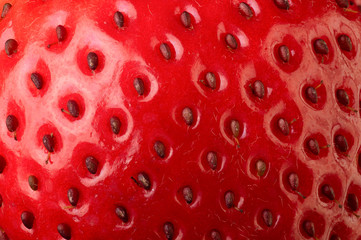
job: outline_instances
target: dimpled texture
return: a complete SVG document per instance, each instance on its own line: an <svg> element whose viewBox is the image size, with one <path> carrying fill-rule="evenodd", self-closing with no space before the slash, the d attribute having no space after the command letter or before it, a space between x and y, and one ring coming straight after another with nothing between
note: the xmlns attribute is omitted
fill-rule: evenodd
<svg viewBox="0 0 361 240"><path fill-rule="evenodd" d="M345 206L348 193L354 193L361 201L361 181L358 160L360 149L360 104L361 76L360 15L355 3L344 9L331 0L304 1L292 0L288 10L278 8L272 0L245 0L252 10L253 16L247 19L239 11L240 0L224 1L128 0L108 1L33 0L29 1L10 1L12 7L0 24L0 104L0 156L5 159L4 171L0 175L0 194L2 201L0 212L1 238L5 234L11 239L62 239L57 226L66 226L65 238L94 240L105 239L167 239L163 226L167 226L168 239L210 239L216 231L222 239L310 239L303 227L306 221L313 222L317 239L329 239L333 234L345 239L361 239L361 232L356 214L361 215L360 208L355 213ZM341 50L336 39L343 34L349 36L353 45L351 52ZM79 105L79 116L74 117L62 111L71 99ZM316 54L313 43L318 39L324 40L330 51L325 55ZM322 195L321 188L325 183L333 187L336 199L342 206ZM264 84L265 94L262 99L254 95L250 86L257 80ZM345 89L350 101L348 106L338 104L336 97L336 89ZM7 39L15 39L18 44L17 51L9 57L4 50ZM99 161L96 173L89 173L85 163L87 156L92 156ZM51 134L54 141L54 152L48 153L42 142L43 135ZM23 211L33 213L34 221L31 229L26 228L21 221ZM340 152L334 140L337 135L345 136L348 146L347 152ZM6 126L7 115L14 115L19 123L15 132L9 132ZM79 190L77 206L70 206L67 193L72 187ZM311 86L317 89L318 101L314 104L306 98L305 90ZM287 64L279 58L278 49L284 45L288 47L291 56ZM96 69L89 69L86 56L93 51L99 59ZM276 125L280 117L289 123L289 134L285 137ZM319 142L320 153L316 156L306 146L310 138ZM296 173L300 181L296 189L291 189L287 179L290 173ZM35 72L42 76L43 86L38 90L29 77ZM117 116L121 123L119 134L112 133L110 118ZM260 158L266 163L266 171L261 177L257 175L256 163ZM144 84L144 94L139 95L133 84L135 78L141 78ZM187 107L191 109L193 120L190 125L185 122L181 112ZM180 16L186 10L191 16L191 27L184 27ZM208 87L205 77L209 71L216 77L216 88ZM209 152L216 153L217 166L212 170L206 157ZM56 31L58 24L65 27L67 36L58 42ZM227 208L224 197L229 190L234 193L233 207ZM38 190L32 191L27 179L32 174L38 179ZM124 25L120 28L114 21L114 14L118 11L124 15ZM160 157L153 149L157 141L164 143L164 157ZM126 210L128 221L120 220L115 211L118 206ZM224 38L231 33L237 43L237 48L230 48ZM233 136L230 124L235 120L240 123L239 134ZM170 59L166 59L160 50L162 43L169 45ZM185 201L183 194L185 186L192 190L192 201ZM272 215L272 222L265 222L261 214L266 208ZM143 181L148 181L149 189L144 188Z"/></svg>

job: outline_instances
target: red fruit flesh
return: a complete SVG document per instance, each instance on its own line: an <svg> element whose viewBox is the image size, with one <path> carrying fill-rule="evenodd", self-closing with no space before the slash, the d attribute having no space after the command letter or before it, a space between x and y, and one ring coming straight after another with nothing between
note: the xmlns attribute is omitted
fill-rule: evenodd
<svg viewBox="0 0 361 240"><path fill-rule="evenodd" d="M360 47L361 17L355 4L339 5L336 0L303 1L299 0L196 1L122 0L117 1L51 0L13 1L0 22L0 94L2 126L0 130L0 239L178 239L256 239L330 239L334 234L343 239L361 239L358 216L361 209L347 197L350 193L361 199L361 165L359 160L361 136L360 103L361 82ZM346 206L341 208L323 196L320 188L326 184L332 187L336 200ZM16 126L7 126L7 116L15 116ZM347 94L347 105L344 97L337 95L339 88Z"/></svg>

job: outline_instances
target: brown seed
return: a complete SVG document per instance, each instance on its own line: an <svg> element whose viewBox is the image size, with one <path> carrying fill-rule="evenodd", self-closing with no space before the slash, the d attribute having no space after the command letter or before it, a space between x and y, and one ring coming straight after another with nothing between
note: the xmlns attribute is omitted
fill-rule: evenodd
<svg viewBox="0 0 361 240"><path fill-rule="evenodd" d="M4 173L3 172L6 166L6 161L4 157L2 156L0 156L0 173Z"/></svg>
<svg viewBox="0 0 361 240"><path fill-rule="evenodd" d="M208 152L207 155L207 161L211 169L214 170L217 168L217 155L216 153L211 151L212 152Z"/></svg>
<svg viewBox="0 0 361 240"><path fill-rule="evenodd" d="M0 230L0 240L9 240L8 236L7 235L3 230Z"/></svg>
<svg viewBox="0 0 361 240"><path fill-rule="evenodd" d="M35 217L34 219L34 217L33 213L32 213L28 211L24 211L23 213L22 211L21 218L22 222L26 228L31 229L32 229Z"/></svg>
<svg viewBox="0 0 361 240"><path fill-rule="evenodd" d="M351 39L346 35L342 34L344 35L340 35L337 40L338 42L338 44L340 48L341 49L348 52L351 52L353 47Z"/></svg>
<svg viewBox="0 0 361 240"><path fill-rule="evenodd" d="M242 1L239 5L239 10L242 16L243 16L247 19L249 19L253 17L253 12L251 8L247 3L243 2Z"/></svg>
<svg viewBox="0 0 361 240"><path fill-rule="evenodd" d="M227 208L233 208L235 206L234 203L234 193L232 191L228 191L225 193L224 200L225 198L225 203Z"/></svg>
<svg viewBox="0 0 361 240"><path fill-rule="evenodd" d="M334 199L335 201L335 194L333 189L330 185L326 184L324 184L321 189L322 194L326 196L328 199L333 201Z"/></svg>
<svg viewBox="0 0 361 240"><path fill-rule="evenodd" d="M190 126L191 124L192 126L193 120L193 114L192 110L188 107L185 107L182 112L182 116L186 124Z"/></svg>
<svg viewBox="0 0 361 240"><path fill-rule="evenodd" d="M318 54L326 55L330 52L329 51L327 44L324 40L320 39L317 39L314 43L313 45L314 47L315 52Z"/></svg>
<svg viewBox="0 0 361 240"><path fill-rule="evenodd" d="M58 233L59 233L63 238L67 240L71 239L71 230L70 226L64 223L62 223L57 226Z"/></svg>
<svg viewBox="0 0 361 240"><path fill-rule="evenodd" d="M30 175L28 178L28 182L31 189L35 191L39 190L38 189L38 180L34 175Z"/></svg>
<svg viewBox="0 0 361 240"><path fill-rule="evenodd" d="M336 4L337 3L339 7L344 8L348 8L349 6L349 0L336 0Z"/></svg>
<svg viewBox="0 0 361 240"><path fill-rule="evenodd" d="M5 17L8 13L12 6L10 3L5 3L3 6L3 11L2 9L1 17L2 19L5 18Z"/></svg>
<svg viewBox="0 0 361 240"><path fill-rule="evenodd" d="M43 144L45 148L46 148L48 152L54 152L54 140L52 134L47 134L43 136Z"/></svg>
<svg viewBox="0 0 361 240"><path fill-rule="evenodd" d="M263 99L265 95L265 89L263 84L260 80L256 80L251 86L251 88L253 95L261 99Z"/></svg>
<svg viewBox="0 0 361 240"><path fill-rule="evenodd" d="M307 147L309 151L313 153L315 155L319 155L320 151L319 145L316 139L310 139L307 143Z"/></svg>
<svg viewBox="0 0 361 240"><path fill-rule="evenodd" d="M163 230L167 240L172 240L174 235L174 227L172 223L168 222L166 222L163 226Z"/></svg>
<svg viewBox="0 0 361 240"><path fill-rule="evenodd" d="M144 93L144 83L142 79L140 78L135 78L133 82L133 85L138 94L138 95L142 96Z"/></svg>
<svg viewBox="0 0 361 240"><path fill-rule="evenodd" d="M17 118L13 115L8 115L6 119L6 125L9 132L13 132L17 130L18 126L18 122Z"/></svg>
<svg viewBox="0 0 361 240"><path fill-rule="evenodd" d="M295 173L290 173L288 176L288 182L290 187L293 191L297 191L299 186L299 178L297 174Z"/></svg>
<svg viewBox="0 0 361 240"><path fill-rule="evenodd" d="M349 104L349 97L347 93L344 89L338 89L336 92L336 97L339 103L345 106L348 106Z"/></svg>
<svg viewBox="0 0 361 240"><path fill-rule="evenodd" d="M240 125L239 121L235 120L232 120L230 124L232 135L236 138L238 138L240 133Z"/></svg>
<svg viewBox="0 0 361 240"><path fill-rule="evenodd" d="M111 117L110 121L110 125L113 133L115 134L119 134L121 126L121 123L119 118L115 116L114 116L112 117Z"/></svg>
<svg viewBox="0 0 361 240"><path fill-rule="evenodd" d="M275 5L280 9L288 10L290 7L289 1L287 0L274 0Z"/></svg>
<svg viewBox="0 0 361 240"><path fill-rule="evenodd" d="M225 38L226 43L229 48L233 49L237 49L238 45L236 38L231 34L227 34Z"/></svg>
<svg viewBox="0 0 361 240"><path fill-rule="evenodd" d="M216 77L214 73L210 72L207 72L205 76L206 83L208 87L212 89L216 89L217 85Z"/></svg>
<svg viewBox="0 0 361 240"><path fill-rule="evenodd" d="M288 47L284 45L283 45L278 48L278 54L282 62L287 63L289 62L290 58L290 52Z"/></svg>
<svg viewBox="0 0 361 240"><path fill-rule="evenodd" d="M265 224L269 227L271 227L273 222L273 216L270 210L266 209L262 211L262 218Z"/></svg>
<svg viewBox="0 0 361 240"><path fill-rule="evenodd" d="M79 106L75 100L68 100L67 104L67 108L71 116L75 118L79 117Z"/></svg>
<svg viewBox="0 0 361 240"><path fill-rule="evenodd" d="M350 209L351 211L356 212L358 210L359 206L358 199L356 195L352 193L351 193L347 195L347 205Z"/></svg>
<svg viewBox="0 0 361 240"><path fill-rule="evenodd" d="M79 193L78 189L77 189L73 187L73 188L68 189L67 195L68 197L69 202L72 206L76 206L78 202L79 198Z"/></svg>
<svg viewBox="0 0 361 240"><path fill-rule="evenodd" d="M122 13L118 11L114 13L113 19L114 21L119 28L122 28L124 25L124 17Z"/></svg>
<svg viewBox="0 0 361 240"><path fill-rule="evenodd" d="M160 158L165 158L165 148L164 144L160 141L157 141L155 142L153 147L155 151Z"/></svg>
<svg viewBox="0 0 361 240"><path fill-rule="evenodd" d="M184 187L182 192L183 194L183 196L185 200L188 204L191 204L193 200L193 192L191 188L187 186L188 187Z"/></svg>
<svg viewBox="0 0 361 240"><path fill-rule="evenodd" d="M5 51L8 56L10 56L15 53L17 52L18 44L16 40L12 39L8 39L5 43Z"/></svg>
<svg viewBox="0 0 361 240"><path fill-rule="evenodd" d="M139 185L145 189L148 190L150 190L151 186L151 183L149 178L147 174L143 172L139 173L137 177Z"/></svg>
<svg viewBox="0 0 361 240"><path fill-rule="evenodd" d="M221 234L220 234L218 230L213 229L210 234L211 238L211 240L222 240Z"/></svg>
<svg viewBox="0 0 361 240"><path fill-rule="evenodd" d="M334 140L335 146L339 151L343 152L347 152L348 150L348 144L346 138L342 135L336 135Z"/></svg>
<svg viewBox="0 0 361 240"><path fill-rule="evenodd" d="M128 214L125 208L121 206L117 206L115 209L115 212L119 219L120 219L125 223L127 223L129 219Z"/></svg>
<svg viewBox="0 0 361 240"><path fill-rule="evenodd" d="M317 103L318 101L318 97L316 89L313 87L308 87L305 92L305 95L307 99L313 103Z"/></svg>
<svg viewBox="0 0 361 240"><path fill-rule="evenodd" d="M184 27L189 28L191 27L191 16L187 11L183 11L181 15L180 16L181 21Z"/></svg>
<svg viewBox="0 0 361 240"><path fill-rule="evenodd" d="M162 43L160 46L160 51L163 57L167 60L169 60L171 57L171 50L168 44L166 43Z"/></svg>
<svg viewBox="0 0 361 240"><path fill-rule="evenodd" d="M263 160L259 159L261 160L257 160L255 165L257 173L258 176L260 177L264 176L265 173L267 169L267 165L266 164Z"/></svg>
<svg viewBox="0 0 361 240"><path fill-rule="evenodd" d="M90 70L94 71L98 66L99 61L98 60L98 56L97 54L93 52L89 52L87 56L87 60L88 66L90 69Z"/></svg>
<svg viewBox="0 0 361 240"><path fill-rule="evenodd" d="M278 129L280 130L283 135L288 136L290 134L289 125L287 121L283 118L279 118L277 122Z"/></svg>
<svg viewBox="0 0 361 240"><path fill-rule="evenodd" d="M315 237L315 230L314 223L311 221L307 220L303 222L303 229L307 235L311 237Z"/></svg>
<svg viewBox="0 0 361 240"><path fill-rule="evenodd" d="M342 240L339 236L334 234L334 235L331 236L330 240Z"/></svg>
<svg viewBox="0 0 361 240"><path fill-rule="evenodd" d="M61 25L58 25L56 28L56 33L58 41L61 42L65 40L67 35L67 32L65 27Z"/></svg>
<svg viewBox="0 0 361 240"><path fill-rule="evenodd" d="M91 174L96 174L99 163L97 159L96 158L92 156L87 156L85 160L85 164L88 170Z"/></svg>
<svg viewBox="0 0 361 240"><path fill-rule="evenodd" d="M31 79L37 89L41 89L43 84L43 80L41 75L37 73L32 73L31 75Z"/></svg>

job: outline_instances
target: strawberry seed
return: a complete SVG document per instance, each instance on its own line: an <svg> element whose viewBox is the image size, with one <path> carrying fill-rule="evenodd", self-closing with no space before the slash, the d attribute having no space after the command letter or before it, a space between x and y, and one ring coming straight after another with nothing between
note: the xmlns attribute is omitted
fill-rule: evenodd
<svg viewBox="0 0 361 240"><path fill-rule="evenodd" d="M133 82L133 85L138 94L138 95L142 96L144 93L144 83L142 79L140 78L135 78Z"/></svg>
<svg viewBox="0 0 361 240"><path fill-rule="evenodd" d="M305 199L306 197L298 191L299 183L299 178L297 174L293 172L288 175L288 183L291 189L298 194L301 198Z"/></svg>
<svg viewBox="0 0 361 240"><path fill-rule="evenodd" d="M24 211L23 213L22 211L21 218L22 222L26 228L31 229L32 229L34 221L34 217L33 213L32 213L28 211Z"/></svg>
<svg viewBox="0 0 361 240"><path fill-rule="evenodd" d="M184 187L182 192L183 194L183 196L185 200L188 204L191 204L193 200L193 192L191 188L187 186L188 187Z"/></svg>
<svg viewBox="0 0 361 240"><path fill-rule="evenodd" d="M212 89L216 89L217 85L216 77L214 73L210 72L207 72L205 76L206 84L206 86Z"/></svg>
<svg viewBox="0 0 361 240"><path fill-rule="evenodd" d="M96 70L96 67L97 69L99 63L97 54L93 52L89 52L87 56L87 60L88 66L92 71Z"/></svg>
<svg viewBox="0 0 361 240"><path fill-rule="evenodd" d="M254 83L250 84L250 87L254 96L258 97L259 99L263 99L265 95L265 89L263 84L260 80L256 80Z"/></svg>
<svg viewBox="0 0 361 240"><path fill-rule="evenodd" d="M317 39L314 43L313 45L314 49L317 54L326 55L330 52L329 51L327 44L324 40L321 39Z"/></svg>
<svg viewBox="0 0 361 240"><path fill-rule="evenodd" d="M192 110L188 107L185 107L182 112L182 115L183 119L188 126L192 125L193 121L193 114Z"/></svg>
<svg viewBox="0 0 361 240"><path fill-rule="evenodd" d="M3 6L3 11L2 9L1 17L2 19L5 18L12 6L10 3L5 3Z"/></svg>
<svg viewBox="0 0 361 240"><path fill-rule="evenodd" d="M226 43L229 48L234 50L235 49L239 48L238 47L238 44L236 39L233 35L228 33L225 38Z"/></svg>
<svg viewBox="0 0 361 240"><path fill-rule="evenodd" d="M19 124L17 118L13 115L8 115L6 119L6 125L9 132L14 132L14 139L17 140L16 134L16 130L17 130Z"/></svg>
<svg viewBox="0 0 361 240"><path fill-rule="evenodd" d="M166 222L163 226L163 230L167 240L172 240L174 235L174 227L172 223L168 222Z"/></svg>
<svg viewBox="0 0 361 240"><path fill-rule="evenodd" d="M303 229L308 236L311 237L315 237L315 230L314 223L311 221L307 220L303 222Z"/></svg>
<svg viewBox="0 0 361 240"><path fill-rule="evenodd" d="M265 224L269 227L271 227L273 223L273 216L270 210L268 209L264 209L262 212L262 218Z"/></svg>
<svg viewBox="0 0 361 240"><path fill-rule="evenodd" d="M120 219L125 223L127 223L129 219L128 216L128 214L125 208L121 206L117 206L115 209L115 212L119 219Z"/></svg>
<svg viewBox="0 0 361 240"><path fill-rule="evenodd" d="M348 0L336 0L336 4L337 3L339 7L344 8L348 8L349 7L349 3Z"/></svg>
<svg viewBox="0 0 361 240"><path fill-rule="evenodd" d="M214 170L217 168L217 155L216 153L211 151L212 152L208 152L207 155L207 161L211 169Z"/></svg>
<svg viewBox="0 0 361 240"><path fill-rule="evenodd" d="M220 235L219 231L214 229L215 230L212 230L210 234L211 238L211 240L222 240L221 233Z"/></svg>
<svg viewBox="0 0 361 240"><path fill-rule="evenodd" d="M278 48L278 52L279 58L280 58L282 62L287 63L289 62L290 58L290 52L288 47L284 45L283 45Z"/></svg>
<svg viewBox="0 0 361 240"><path fill-rule="evenodd" d="M138 174L137 179L137 181L135 178L131 177L132 180L140 187L144 188L146 190L150 190L151 186L150 180L147 174L143 172L142 172Z"/></svg>
<svg viewBox="0 0 361 240"><path fill-rule="evenodd" d="M8 39L5 43L5 51L8 56L10 56L15 53L17 52L18 44L16 40L12 39Z"/></svg>
<svg viewBox="0 0 361 240"><path fill-rule="evenodd" d="M160 141L157 141L155 142L153 147L155 151L160 158L165 158L165 148L164 144Z"/></svg>
<svg viewBox="0 0 361 240"><path fill-rule="evenodd" d="M67 32L65 27L61 25L58 25L55 30L56 32L57 37L58 41L59 42L52 43L47 45L48 48L52 47L51 46L64 41L65 40L67 36Z"/></svg>
<svg viewBox="0 0 361 240"><path fill-rule="evenodd" d="M348 36L344 34L342 35L340 35L337 40L338 42L338 46L339 44L340 49L348 52L351 52L353 47L352 42L349 36Z"/></svg>
<svg viewBox="0 0 361 240"><path fill-rule="evenodd" d="M344 153L348 151L348 144L346 138L342 135L336 135L334 141L335 147L340 151Z"/></svg>
<svg viewBox="0 0 361 240"><path fill-rule="evenodd" d="M315 139L310 139L307 143L307 147L309 151L315 155L319 155L320 151L319 145L317 140Z"/></svg>
<svg viewBox="0 0 361 240"><path fill-rule="evenodd" d="M258 176L260 177L264 176L265 173L267 169L267 165L266 164L263 160L259 159L261 160L257 160L255 164L256 169L257 173Z"/></svg>
<svg viewBox="0 0 361 240"><path fill-rule="evenodd" d="M181 22L185 28L191 28L191 16L189 12L185 11L184 10L180 16Z"/></svg>
<svg viewBox="0 0 361 240"><path fill-rule="evenodd" d="M6 161L4 157L2 156L0 156L0 174L3 173L4 170L6 166Z"/></svg>
<svg viewBox="0 0 361 240"><path fill-rule="evenodd" d="M54 152L54 142L53 135L51 134L47 134L43 136L43 143L44 147L48 150L47 151L51 153Z"/></svg>
<svg viewBox="0 0 361 240"><path fill-rule="evenodd" d="M316 89L314 87L310 86L311 87L306 88L305 93L306 98L310 101L315 104L318 102L318 97Z"/></svg>
<svg viewBox="0 0 361 240"><path fill-rule="evenodd" d="M239 5L239 11L243 17L244 16L247 19L249 19L253 17L253 12L251 8L247 3L243 2L242 1Z"/></svg>
<svg viewBox="0 0 361 240"><path fill-rule="evenodd" d="M290 133L289 127L289 123L283 118L279 118L277 122L278 129L279 129L284 136L288 136Z"/></svg>
<svg viewBox="0 0 361 240"><path fill-rule="evenodd" d="M43 84L43 80L41 75L37 73L32 73L31 75L31 79L34 84L36 88L40 90L41 89Z"/></svg>
<svg viewBox="0 0 361 240"><path fill-rule="evenodd" d="M171 51L169 45L167 43L163 43L159 46L161 47L159 48L162 55L166 60L169 60L171 57Z"/></svg>
<svg viewBox="0 0 361 240"><path fill-rule="evenodd" d="M38 180L34 175L30 175L28 178L28 182L30 187L33 191L37 191L38 189Z"/></svg>
<svg viewBox="0 0 361 240"><path fill-rule="evenodd" d="M68 190L67 194L68 198L70 204L75 207L77 205L79 198L79 193L78 189L77 189L73 187L69 189Z"/></svg>
<svg viewBox="0 0 361 240"><path fill-rule="evenodd" d="M119 134L121 126L121 123L119 118L115 116L114 116L112 117L111 117L110 121L110 125L113 133L115 134Z"/></svg>
<svg viewBox="0 0 361 240"><path fill-rule="evenodd" d="M62 223L57 226L58 233L59 233L63 238L67 240L71 239L71 230L70 226L64 223Z"/></svg>
<svg viewBox="0 0 361 240"><path fill-rule="evenodd" d="M345 106L348 106L349 104L349 97L347 93L344 89L338 89L336 92L336 97L339 103Z"/></svg>
<svg viewBox="0 0 361 240"><path fill-rule="evenodd" d="M61 109L61 111L75 118L79 117L79 107L76 101L74 100L68 100L67 104L67 108L69 110L67 111L63 109Z"/></svg>
<svg viewBox="0 0 361 240"><path fill-rule="evenodd" d="M347 205L351 211L356 212L358 210L359 206L358 199L356 195L352 193L351 193L347 195Z"/></svg>
<svg viewBox="0 0 361 240"><path fill-rule="evenodd" d="M91 174L96 174L99 163L97 159L96 158L92 156L87 156L85 160L85 164L88 170Z"/></svg>
<svg viewBox="0 0 361 240"><path fill-rule="evenodd" d="M274 0L275 5L280 9L287 10L290 8L290 5L288 0Z"/></svg>
<svg viewBox="0 0 361 240"><path fill-rule="evenodd" d="M116 12L115 13L113 17L113 19L115 23L118 27L118 28L122 28L124 25L124 17L122 13L118 11Z"/></svg>

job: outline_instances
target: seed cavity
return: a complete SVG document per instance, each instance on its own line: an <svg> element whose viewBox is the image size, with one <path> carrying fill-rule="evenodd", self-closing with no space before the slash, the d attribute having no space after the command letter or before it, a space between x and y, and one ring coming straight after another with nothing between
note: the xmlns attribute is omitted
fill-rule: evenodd
<svg viewBox="0 0 361 240"><path fill-rule="evenodd" d="M165 146L161 141L157 141L155 142L153 147L158 156L163 159L164 157L165 159Z"/></svg>
<svg viewBox="0 0 361 240"><path fill-rule="evenodd" d="M119 134L121 126L121 122L119 118L115 116L114 116L112 117L111 117L110 121L110 125L113 133L115 134Z"/></svg>
<svg viewBox="0 0 361 240"><path fill-rule="evenodd" d="M351 193L347 195L347 199L346 203L348 207L351 211L356 212L358 209L359 208L359 204L358 199L356 195L352 193Z"/></svg>
<svg viewBox="0 0 361 240"><path fill-rule="evenodd" d="M342 135L336 135L334 139L334 143L336 148L340 151L344 153L348 151L348 144L346 138Z"/></svg>
<svg viewBox="0 0 361 240"><path fill-rule="evenodd" d="M183 195L183 196L185 200L188 204L191 204L193 200L193 193L192 189L188 186L186 187L184 187L182 191Z"/></svg>
<svg viewBox="0 0 361 240"><path fill-rule="evenodd" d="M336 0L336 4L337 3L339 7L344 8L348 8L349 6L349 0Z"/></svg>
<svg viewBox="0 0 361 240"><path fill-rule="evenodd" d="M88 170L91 174L96 174L98 167L99 163L97 159L96 158L92 156L87 156L85 160L85 164Z"/></svg>
<svg viewBox="0 0 361 240"><path fill-rule="evenodd" d="M42 88L43 84L43 80L41 75L37 73L32 73L31 75L31 79L34 84L36 88L40 90Z"/></svg>
<svg viewBox="0 0 361 240"><path fill-rule="evenodd" d="M140 94L140 96L144 95L144 89L145 91L144 82L141 78L135 78L133 82L133 85L139 96Z"/></svg>
<svg viewBox="0 0 361 240"><path fill-rule="evenodd" d="M2 9L1 17L2 19L5 18L12 6L10 3L5 3L3 6L3 11Z"/></svg>
<svg viewBox="0 0 361 240"><path fill-rule="evenodd" d="M222 240L221 234L220 234L218 230L213 229L212 231L211 229L210 237L211 235L211 240Z"/></svg>
<svg viewBox="0 0 361 240"><path fill-rule="evenodd" d="M32 213L28 211L24 211L23 213L22 211L21 218L22 222L26 228L31 229L32 229L33 225L35 219L33 213Z"/></svg>
<svg viewBox="0 0 361 240"><path fill-rule="evenodd" d="M5 43L5 51L8 56L10 56L17 52L18 44L16 40L12 39L8 39Z"/></svg>
<svg viewBox="0 0 361 240"><path fill-rule="evenodd" d="M146 190L150 190L151 186L151 183L149 177L146 173L142 172L137 175L137 180L133 177L130 178L140 187L144 188Z"/></svg>
<svg viewBox="0 0 361 240"><path fill-rule="evenodd" d="M247 19L249 19L253 17L253 12L251 8L247 3L243 2L242 1L239 5L239 10L242 16L243 16Z"/></svg>
<svg viewBox="0 0 361 240"><path fill-rule="evenodd" d="M211 151L212 152L208 152L207 155L207 161L209 165L212 170L216 170L217 166L217 162L218 162L217 158L217 154L215 152Z"/></svg>
<svg viewBox="0 0 361 240"><path fill-rule="evenodd" d="M318 102L318 97L316 89L313 87L311 86L307 88L305 92L305 95L308 100L315 104Z"/></svg>
<svg viewBox="0 0 361 240"><path fill-rule="evenodd" d="M53 134L47 134L43 136L43 144L45 148L46 148L49 153L55 152L54 151L54 143Z"/></svg>
<svg viewBox="0 0 361 240"><path fill-rule="evenodd" d="M61 109L62 112L66 113L75 118L79 117L79 111L80 113L79 106L75 100L68 100L67 105L67 107L68 111L64 110L65 109Z"/></svg>
<svg viewBox="0 0 361 240"><path fill-rule="evenodd" d="M181 22L185 28L190 28L192 27L191 22L191 16L189 12L185 11L184 10L180 16Z"/></svg>
<svg viewBox="0 0 361 240"><path fill-rule="evenodd" d="M290 8L290 5L288 0L274 0L275 5L280 9L287 10Z"/></svg>
<svg viewBox="0 0 361 240"><path fill-rule="evenodd" d="M125 208L121 206L117 206L115 209L115 214L116 212L117 217L125 223L127 223L129 220L128 214Z"/></svg>
<svg viewBox="0 0 361 240"><path fill-rule="evenodd" d="M329 53L329 49L327 44L324 40L320 39L316 39L318 40L315 40L314 45L313 43L314 49L317 54L326 55Z"/></svg>
<svg viewBox="0 0 361 240"><path fill-rule="evenodd" d="M233 35L228 33L225 38L226 43L229 48L234 50L238 48L238 44L236 39Z"/></svg>
<svg viewBox="0 0 361 240"><path fill-rule="evenodd" d="M335 194L333 189L330 185L326 184L324 184L321 188L321 190L322 194L330 200L336 202L339 206L339 208L342 208L342 205L340 204L339 203L335 198Z"/></svg>
<svg viewBox="0 0 361 240"><path fill-rule="evenodd" d="M283 118L279 118L277 122L278 129L279 129L281 133L285 136L288 136L290 133L289 127L289 123Z"/></svg>
<svg viewBox="0 0 361 240"><path fill-rule="evenodd" d="M59 233L63 238L67 240L71 239L71 230L70 226L64 223L62 223L57 226L58 233Z"/></svg>
<svg viewBox="0 0 361 240"><path fill-rule="evenodd" d="M93 52L89 52L87 56L87 60L88 66L92 71L96 70L96 67L97 69L99 63L98 59L98 55L97 54Z"/></svg>
<svg viewBox="0 0 361 240"><path fill-rule="evenodd" d="M341 50L349 52L351 52L353 47L351 39L346 35L342 34L344 35L340 35L337 40L338 42L338 44Z"/></svg>
<svg viewBox="0 0 361 240"><path fill-rule="evenodd" d="M172 240L174 236L174 227L172 223L170 222L166 222L165 224L164 222L163 229L164 233L167 240Z"/></svg>
<svg viewBox="0 0 361 240"><path fill-rule="evenodd" d="M258 97L259 99L263 99L265 95L265 89L264 84L259 80L257 80L251 84L250 87L254 96Z"/></svg>
<svg viewBox="0 0 361 240"><path fill-rule="evenodd" d="M264 209L262 212L262 218L265 224L269 227L271 227L273 223L273 216L270 210L268 209Z"/></svg>
<svg viewBox="0 0 361 240"><path fill-rule="evenodd" d="M182 111L182 115L183 119L188 126L192 125L193 121L193 114L192 110L188 107L185 107Z"/></svg>
<svg viewBox="0 0 361 240"><path fill-rule="evenodd" d="M163 43L159 46L161 47L159 48L162 55L166 60L170 60L172 56L171 55L171 50L168 44L167 43Z"/></svg>
<svg viewBox="0 0 361 240"><path fill-rule="evenodd" d="M258 176L260 177L264 176L265 172L266 174L267 167L266 163L262 160L260 159L256 161L255 166L257 173Z"/></svg>
<svg viewBox="0 0 361 240"><path fill-rule="evenodd" d="M125 27L124 26L124 17L122 13L118 11L116 12L115 13L113 17L113 19L115 23L118 27L119 28Z"/></svg>
<svg viewBox="0 0 361 240"><path fill-rule="evenodd" d="M308 236L311 237L315 237L315 230L314 223L312 221L306 220L303 223L303 229Z"/></svg>
<svg viewBox="0 0 361 240"><path fill-rule="evenodd" d="M315 155L319 155L320 151L319 145L316 139L311 139L307 141L307 145L306 145L309 151Z"/></svg>
<svg viewBox="0 0 361 240"><path fill-rule="evenodd" d="M289 62L290 58L290 52L288 47L284 45L283 45L278 48L278 52L279 58L280 58L282 62L287 63Z"/></svg>
<svg viewBox="0 0 361 240"><path fill-rule="evenodd" d="M0 174L3 173L4 170L6 166L6 161L4 157L2 156L0 156Z"/></svg>
<svg viewBox="0 0 361 240"><path fill-rule="evenodd" d="M30 175L28 178L28 182L30 187L33 191L37 191L38 189L38 180L34 175Z"/></svg>
<svg viewBox="0 0 361 240"><path fill-rule="evenodd" d="M79 192L77 188L71 187L73 188L68 189L68 190L67 194L68 198L70 204L75 207L77 205L79 198Z"/></svg>

